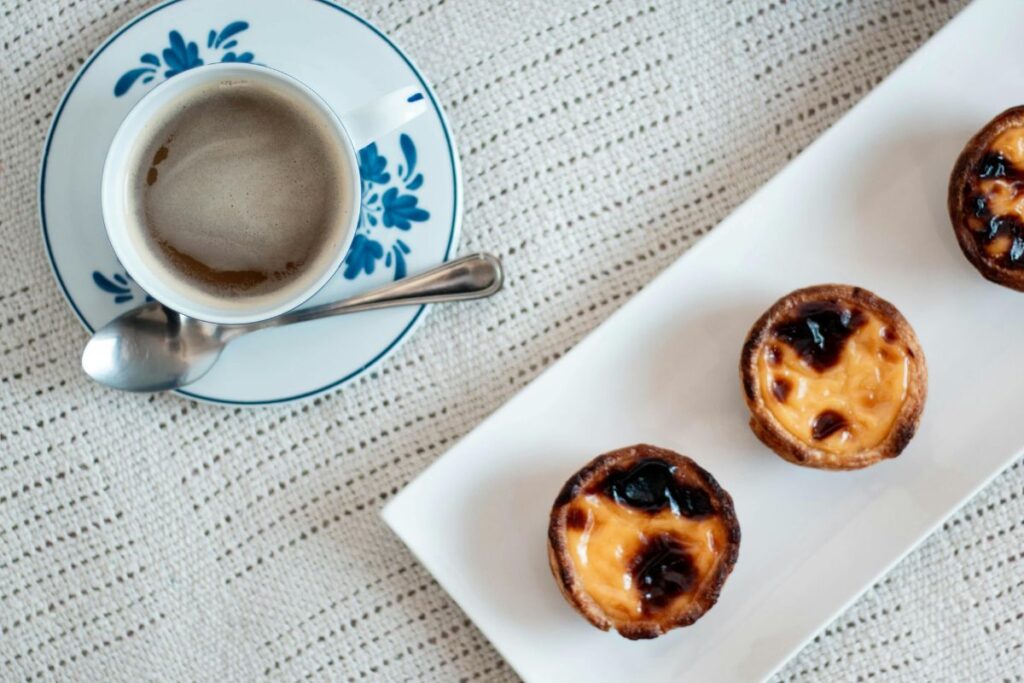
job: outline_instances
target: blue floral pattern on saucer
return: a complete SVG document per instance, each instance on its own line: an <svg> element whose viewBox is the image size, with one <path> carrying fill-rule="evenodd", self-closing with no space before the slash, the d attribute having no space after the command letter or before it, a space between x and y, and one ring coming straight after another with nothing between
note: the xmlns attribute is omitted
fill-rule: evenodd
<svg viewBox="0 0 1024 683"><path fill-rule="evenodd" d="M416 171L417 151L412 138L404 133L399 136L399 144L404 160L395 170L394 176L388 170L388 159L379 153L377 143L371 143L359 152L359 162L362 193L358 230L345 262L344 277L351 280L363 274L372 274L383 257L385 268L392 269L395 281L407 275L406 256L412 250L394 231L410 231L414 223L426 222L430 217L430 212L421 207L416 192L424 185L424 175ZM389 242L386 250L382 242Z"/></svg>
<svg viewBox="0 0 1024 683"><path fill-rule="evenodd" d="M144 302L154 301L151 297L139 288L128 273L114 273L109 277L98 271L93 271L92 278L97 287L113 296L116 304L126 303L138 299Z"/></svg>
<svg viewBox="0 0 1024 683"><path fill-rule="evenodd" d="M168 35L169 46L163 49L160 56L149 51L140 56L141 66L125 72L115 84L113 93L117 97L124 96L140 78L143 84L152 82L157 76L160 68L167 67L162 76L169 78L184 71L203 65L207 62L200 56L198 44L194 42L186 42L179 30L171 30ZM224 62L252 62L254 56L252 52L235 53L234 49L239 44L235 36L249 28L248 22L239 20L228 24L219 31L210 29L207 37L206 48L213 53L211 58Z"/></svg>

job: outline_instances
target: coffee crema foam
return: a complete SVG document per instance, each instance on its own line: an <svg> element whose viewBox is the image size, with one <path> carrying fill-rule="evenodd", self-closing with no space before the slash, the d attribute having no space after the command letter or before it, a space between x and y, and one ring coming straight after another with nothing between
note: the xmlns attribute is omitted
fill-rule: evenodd
<svg viewBox="0 0 1024 683"><path fill-rule="evenodd" d="M321 116L309 106L292 100L270 86L245 81L226 81L205 87L159 117L138 149L132 179L136 204L131 208L144 228L148 248L170 270L183 276L190 284L211 295L252 298L272 293L301 277L333 239L337 239L344 206L352 199L344 196L346 167Z"/></svg>

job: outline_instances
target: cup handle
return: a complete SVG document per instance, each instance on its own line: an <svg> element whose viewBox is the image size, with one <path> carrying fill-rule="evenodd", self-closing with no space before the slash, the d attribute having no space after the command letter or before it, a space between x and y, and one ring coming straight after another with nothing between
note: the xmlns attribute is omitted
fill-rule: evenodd
<svg viewBox="0 0 1024 683"><path fill-rule="evenodd" d="M372 102L349 111L339 117L348 132L354 146L357 151L398 128L427 110L427 101L421 88L409 86L394 91Z"/></svg>

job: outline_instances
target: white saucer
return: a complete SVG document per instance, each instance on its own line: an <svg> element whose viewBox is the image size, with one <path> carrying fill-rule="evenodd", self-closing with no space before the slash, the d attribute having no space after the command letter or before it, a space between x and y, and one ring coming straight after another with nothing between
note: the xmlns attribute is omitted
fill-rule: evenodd
<svg viewBox="0 0 1024 683"><path fill-rule="evenodd" d="M40 181L40 208L43 236L56 279L81 323L91 331L143 301L147 295L126 276L106 238L100 207L100 175L108 144L128 110L153 86L176 72L205 63L236 60L263 63L293 75L320 93L336 111L343 112L402 86L420 87L431 104L430 112L360 152L360 169L363 181L363 208L359 231L345 264L309 304L325 303L352 295L449 259L457 245L461 215L461 177L455 147L439 104L417 67L382 32L352 12L322 0L216 0L171 0L136 17L98 48L72 81L57 110L44 149ZM260 332L234 342L208 376L178 393L204 401L232 404L267 404L300 399L333 389L363 372L396 348L423 317L424 306L368 312Z"/></svg>

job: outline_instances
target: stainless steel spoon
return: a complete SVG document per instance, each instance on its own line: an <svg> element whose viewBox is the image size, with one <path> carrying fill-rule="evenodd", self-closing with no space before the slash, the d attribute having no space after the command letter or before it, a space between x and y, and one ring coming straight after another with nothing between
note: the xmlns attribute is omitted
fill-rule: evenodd
<svg viewBox="0 0 1024 683"><path fill-rule="evenodd" d="M355 312L388 307L457 301L487 297L501 290L503 279L501 263L495 256L480 253L462 257L420 274L402 279L373 291L338 302L291 312L259 323L240 325L221 325L190 318L154 302L125 313L95 333L83 350L82 367L91 378L112 388L129 391L152 392L176 389L196 381L210 370L227 344L241 336L258 330Z"/></svg>

